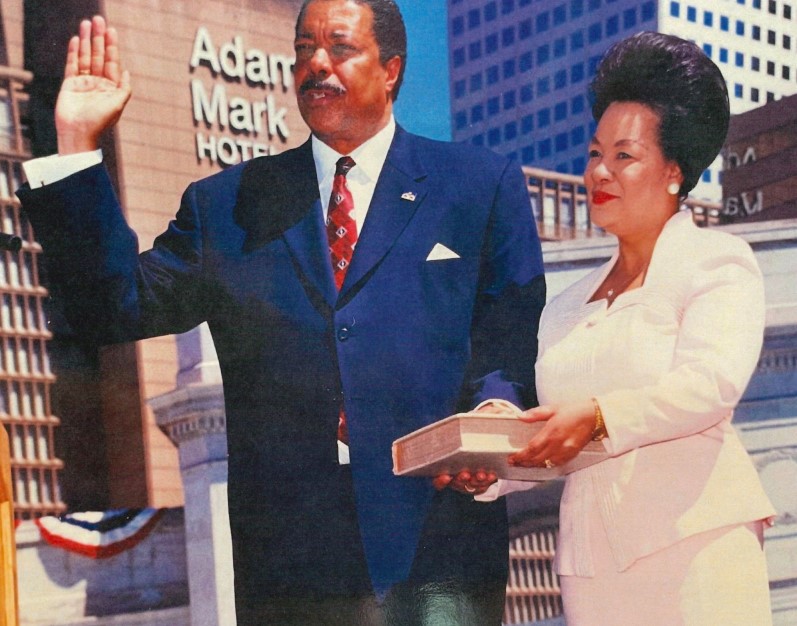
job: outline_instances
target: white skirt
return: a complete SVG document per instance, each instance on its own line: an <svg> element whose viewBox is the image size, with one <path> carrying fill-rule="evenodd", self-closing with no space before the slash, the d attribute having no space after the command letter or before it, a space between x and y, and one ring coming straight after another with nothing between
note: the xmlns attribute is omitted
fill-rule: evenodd
<svg viewBox="0 0 797 626"><path fill-rule="evenodd" d="M759 538L763 529L763 522L721 528L692 536L637 561L625 571L617 572L597 508L593 506L590 542L595 570L595 577L565 576L560 577L567 626L771 626L772 621L766 560Z"/></svg>

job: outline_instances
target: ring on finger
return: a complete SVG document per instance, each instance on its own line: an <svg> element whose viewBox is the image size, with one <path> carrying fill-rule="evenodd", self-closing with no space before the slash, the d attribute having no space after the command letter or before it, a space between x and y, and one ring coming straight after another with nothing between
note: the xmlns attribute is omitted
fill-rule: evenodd
<svg viewBox="0 0 797 626"><path fill-rule="evenodd" d="M79 75L90 75L91 73L92 72L88 69L80 69L79 71Z"/></svg>
<svg viewBox="0 0 797 626"><path fill-rule="evenodd" d="M551 469L555 467L555 464L549 459L545 459L544 462L544 464L547 469Z"/></svg>
<svg viewBox="0 0 797 626"><path fill-rule="evenodd" d="M469 493L474 493L476 492L476 488L472 487L469 485L464 485L464 489Z"/></svg>

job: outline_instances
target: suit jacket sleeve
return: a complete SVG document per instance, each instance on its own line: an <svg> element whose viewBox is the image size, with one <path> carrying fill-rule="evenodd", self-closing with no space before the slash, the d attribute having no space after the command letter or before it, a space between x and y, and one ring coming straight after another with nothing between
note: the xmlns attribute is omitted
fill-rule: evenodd
<svg viewBox="0 0 797 626"><path fill-rule="evenodd" d="M541 248L523 174L517 166L511 163L503 171L495 196L483 247L478 293L474 309L471 336L472 355L467 374L460 410L469 410L484 400L500 398L511 402L520 407L536 406L537 402L534 381L534 364L536 360L539 318L545 302L545 286Z"/></svg>
<svg viewBox="0 0 797 626"><path fill-rule="evenodd" d="M139 255L136 235L127 225L105 168L99 165L34 191L26 186L17 192L45 252L51 297L62 307L70 324L80 337L93 343L114 343L189 330L205 319L208 297L201 297L201 234L191 186L185 193L180 210L166 232L157 239L152 250Z"/></svg>

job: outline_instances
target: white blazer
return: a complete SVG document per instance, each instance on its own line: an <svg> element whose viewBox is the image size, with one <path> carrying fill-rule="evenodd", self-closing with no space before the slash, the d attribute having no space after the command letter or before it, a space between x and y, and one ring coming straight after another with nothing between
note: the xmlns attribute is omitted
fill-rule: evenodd
<svg viewBox="0 0 797 626"><path fill-rule="evenodd" d="M756 366L762 343L765 313L763 281L751 249L743 240L720 231L697 228L688 211L673 215L660 234L642 287L619 295L610 308L605 300L588 302L613 265L617 256L570 287L548 304L542 316L536 386L542 404L560 404L595 396L601 406L609 437L603 441L612 458L567 476L560 512L560 545L557 551L558 574L592 576L589 540L592 524L603 523L618 571L626 569L637 559L699 532L771 517L775 512L762 488L757 473L731 424L732 414ZM601 520L588 519L584 506L590 489L599 502Z"/></svg>

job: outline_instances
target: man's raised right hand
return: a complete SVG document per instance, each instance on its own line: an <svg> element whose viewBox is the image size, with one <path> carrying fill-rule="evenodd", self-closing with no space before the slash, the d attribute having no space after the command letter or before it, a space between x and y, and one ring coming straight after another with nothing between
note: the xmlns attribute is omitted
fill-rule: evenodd
<svg viewBox="0 0 797 626"><path fill-rule="evenodd" d="M131 94L129 71L123 70L119 60L118 37L115 29L106 27L104 17L94 16L91 21L85 20L81 22L78 35L71 38L68 47L63 81L56 104L55 115L59 154L63 155L97 149L101 133L118 121Z"/></svg>

